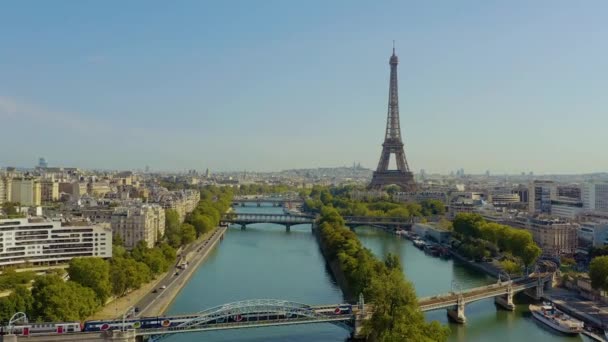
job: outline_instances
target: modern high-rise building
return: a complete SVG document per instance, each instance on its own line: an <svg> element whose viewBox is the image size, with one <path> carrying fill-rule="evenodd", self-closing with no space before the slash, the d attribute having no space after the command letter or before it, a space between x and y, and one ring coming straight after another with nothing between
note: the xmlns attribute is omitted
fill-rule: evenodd
<svg viewBox="0 0 608 342"><path fill-rule="evenodd" d="M581 186L581 197L583 204L583 209L587 211L608 211L608 182L597 182L595 183L586 183Z"/></svg>
<svg viewBox="0 0 608 342"><path fill-rule="evenodd" d="M165 211L160 205L154 204L145 204L133 206L116 208L111 218L112 231L121 237L126 248L130 249L136 246L139 241L145 241L148 247L153 247L160 237L163 236L165 229Z"/></svg>
<svg viewBox="0 0 608 342"><path fill-rule="evenodd" d="M556 184L552 181L548 181L536 180L529 185L528 197L529 211L532 214L550 214L551 210L551 200L556 197Z"/></svg>
<svg viewBox="0 0 608 342"><path fill-rule="evenodd" d="M97 257L108 258L112 256L112 232L108 225L91 225L83 222L63 224L61 222L38 219L0 219L0 267L7 266L17 266L27 263L34 265L50 265L64 263L75 257Z"/></svg>
<svg viewBox="0 0 608 342"><path fill-rule="evenodd" d="M12 178L11 201L13 202L17 202L24 206L41 206L41 185L39 180L35 178L29 178L23 177L25 178Z"/></svg>

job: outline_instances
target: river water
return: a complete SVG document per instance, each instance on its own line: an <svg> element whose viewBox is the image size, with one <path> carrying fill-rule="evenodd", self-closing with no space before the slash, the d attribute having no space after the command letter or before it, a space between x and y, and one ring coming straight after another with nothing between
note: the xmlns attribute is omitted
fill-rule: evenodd
<svg viewBox="0 0 608 342"><path fill-rule="evenodd" d="M168 314L179 314L196 312L207 308L240 300L262 298L284 299L309 304L339 303L343 301L341 291L330 276L309 225L294 226L288 233L283 226L268 224L249 225L245 231L234 225L229 228L223 241L199 268L168 310ZM355 229L363 244L380 257L390 252L400 257L407 277L413 282L419 296L427 296L450 291L453 281L463 289L493 283L492 279L453 261L430 257L413 246L410 241L398 238L377 229L363 227ZM449 325L451 332L450 341L536 341L586 341L581 337L567 337L552 332L532 319L527 311L527 300L522 294L516 297L517 310L513 312L497 310L492 300L485 300L467 305L465 311L467 318L466 325L448 323L445 309L427 313L427 320L436 320ZM170 337L167 341L207 341L211 342L238 341L270 341L345 341L350 333L341 328L330 324L275 327L183 334ZM282 208L264 207L238 207L236 212L267 213L282 213Z"/></svg>

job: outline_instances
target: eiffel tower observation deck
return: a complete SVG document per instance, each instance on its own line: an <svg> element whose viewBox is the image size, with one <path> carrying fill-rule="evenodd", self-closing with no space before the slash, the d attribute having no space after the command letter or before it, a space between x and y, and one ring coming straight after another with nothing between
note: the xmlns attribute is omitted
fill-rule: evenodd
<svg viewBox="0 0 608 342"><path fill-rule="evenodd" d="M390 82L386 132L381 155L377 169L374 173L369 188L374 189L381 189L390 185L397 185L404 191L416 191L416 186L412 173L407 162L404 150L404 145L402 140L400 126L398 92L398 79L397 74L398 58L395 53L395 49L393 44L393 53L389 60L390 70ZM389 170L389 163L391 155L395 155L397 170Z"/></svg>

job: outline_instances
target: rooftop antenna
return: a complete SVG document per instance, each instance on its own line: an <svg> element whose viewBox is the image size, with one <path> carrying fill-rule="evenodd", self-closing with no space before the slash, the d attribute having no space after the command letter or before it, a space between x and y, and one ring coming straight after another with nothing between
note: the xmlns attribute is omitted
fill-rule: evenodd
<svg viewBox="0 0 608 342"><path fill-rule="evenodd" d="M395 55L395 40L393 40L393 55Z"/></svg>

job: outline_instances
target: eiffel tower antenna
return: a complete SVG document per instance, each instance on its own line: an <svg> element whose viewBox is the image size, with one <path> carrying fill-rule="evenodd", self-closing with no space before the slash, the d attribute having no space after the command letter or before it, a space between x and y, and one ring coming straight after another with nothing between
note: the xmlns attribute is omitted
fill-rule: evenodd
<svg viewBox="0 0 608 342"><path fill-rule="evenodd" d="M385 134L385 138L379 163L377 169L374 173L369 187L373 189L381 189L389 185L397 185L404 191L416 191L416 185L406 159L401 135L398 97L398 83L397 74L398 58L395 52L395 43L393 40L393 53L389 60L390 70L389 96L387 116L387 122ZM388 170L391 154L395 155L397 170Z"/></svg>

